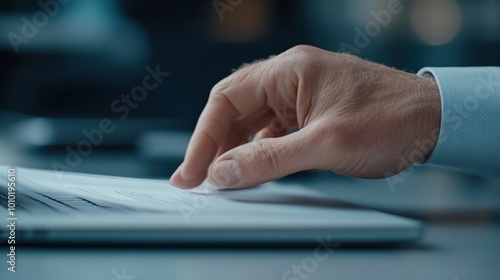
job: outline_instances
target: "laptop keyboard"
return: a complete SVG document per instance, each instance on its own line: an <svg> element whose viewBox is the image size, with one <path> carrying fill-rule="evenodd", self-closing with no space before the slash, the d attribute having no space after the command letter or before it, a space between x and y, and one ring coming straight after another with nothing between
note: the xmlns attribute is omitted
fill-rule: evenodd
<svg viewBox="0 0 500 280"><path fill-rule="evenodd" d="M37 212L43 210L62 212L79 211L81 210L86 211L126 211L131 209L123 206L109 204L105 205L80 197L66 194L56 193L40 193L32 192L28 194L24 193L17 193L16 198L16 207L20 210L30 212ZM0 194L0 202L3 207L7 208L7 198L4 194Z"/></svg>

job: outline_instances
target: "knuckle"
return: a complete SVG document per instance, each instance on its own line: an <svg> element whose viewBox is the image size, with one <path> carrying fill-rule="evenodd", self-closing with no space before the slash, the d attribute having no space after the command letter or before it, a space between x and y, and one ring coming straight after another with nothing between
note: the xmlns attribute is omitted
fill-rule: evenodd
<svg viewBox="0 0 500 280"><path fill-rule="evenodd" d="M292 54L304 55L308 55L313 54L318 51L318 49L314 47L307 45L298 45L291 48L286 52L288 52Z"/></svg>
<svg viewBox="0 0 500 280"><path fill-rule="evenodd" d="M302 77L306 76L312 70L317 71L319 65L323 65L327 59L326 60L328 52L311 46L305 45L300 45L293 47L284 53L286 58L285 60L289 61L292 68L296 69L297 73Z"/></svg>
<svg viewBox="0 0 500 280"><path fill-rule="evenodd" d="M210 97L209 98L211 103L220 108L224 108L229 110L232 113L236 112L233 104L230 99L228 91L220 90L217 91L212 93Z"/></svg>
<svg viewBox="0 0 500 280"><path fill-rule="evenodd" d="M304 63L310 63L313 65L318 63L324 60L327 54L328 55L335 55L335 54L315 47L307 45L300 45L293 47L286 52L288 54L300 60Z"/></svg>
<svg viewBox="0 0 500 280"><path fill-rule="evenodd" d="M252 149L251 153L255 160L252 161L253 165L252 168L259 174L265 174L276 170L279 168L278 153L275 149L271 149L262 142L265 140L257 140L253 146L252 144Z"/></svg>
<svg viewBox="0 0 500 280"><path fill-rule="evenodd" d="M221 94L226 94L228 91L229 87L227 82L225 81L227 80L222 80L213 86L210 93L212 97L213 96L217 96Z"/></svg>

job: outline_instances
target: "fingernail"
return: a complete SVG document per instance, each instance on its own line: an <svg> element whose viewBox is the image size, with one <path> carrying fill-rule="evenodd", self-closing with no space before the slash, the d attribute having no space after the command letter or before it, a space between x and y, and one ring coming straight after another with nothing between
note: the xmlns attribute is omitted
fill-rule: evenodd
<svg viewBox="0 0 500 280"><path fill-rule="evenodd" d="M221 187L230 187L236 185L241 179L241 172L237 163L236 160L225 160L216 163L214 170L214 175L216 180L217 185Z"/></svg>

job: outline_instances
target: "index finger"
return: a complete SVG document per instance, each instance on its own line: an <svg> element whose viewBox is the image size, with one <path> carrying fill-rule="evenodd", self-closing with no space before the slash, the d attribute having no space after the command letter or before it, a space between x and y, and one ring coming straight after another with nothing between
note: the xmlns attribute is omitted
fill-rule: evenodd
<svg viewBox="0 0 500 280"><path fill-rule="evenodd" d="M217 84L212 90L207 103L199 119L188 146L184 161L178 169L172 176L171 181L175 185L188 188L199 185L205 178L207 174L207 170L216 155L218 150L223 144L227 136L232 125L238 120L250 115L266 105L266 96L262 80L265 77L263 68L261 63L245 67L231 75Z"/></svg>

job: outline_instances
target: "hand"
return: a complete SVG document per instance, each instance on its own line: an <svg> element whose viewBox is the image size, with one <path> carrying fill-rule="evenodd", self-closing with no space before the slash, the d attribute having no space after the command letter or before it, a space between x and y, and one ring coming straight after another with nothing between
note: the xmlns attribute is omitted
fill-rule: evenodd
<svg viewBox="0 0 500 280"><path fill-rule="evenodd" d="M208 175L208 181L217 186L235 188L252 186L307 169L329 170L341 175L365 178L382 178L397 174L416 162L424 162L436 144L440 127L441 109L439 91L434 80L365 61L350 55L334 53L307 46L297 46L277 56L261 61L246 65L213 87L207 105L202 113L190 142L184 161L171 178L171 183L183 188L197 187ZM299 128L295 132L289 133L293 128ZM249 142L251 135L255 135L253 141Z"/></svg>

